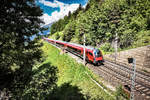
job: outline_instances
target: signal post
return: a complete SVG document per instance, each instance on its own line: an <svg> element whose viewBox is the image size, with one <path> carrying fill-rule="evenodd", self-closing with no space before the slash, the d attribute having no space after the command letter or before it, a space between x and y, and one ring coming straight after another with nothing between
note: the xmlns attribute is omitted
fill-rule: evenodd
<svg viewBox="0 0 150 100"><path fill-rule="evenodd" d="M128 63L132 63L132 70L134 70L130 73L132 74L131 79L131 87L130 100L134 100L134 95L135 89L135 85L136 71L136 59L132 58L128 58Z"/></svg>

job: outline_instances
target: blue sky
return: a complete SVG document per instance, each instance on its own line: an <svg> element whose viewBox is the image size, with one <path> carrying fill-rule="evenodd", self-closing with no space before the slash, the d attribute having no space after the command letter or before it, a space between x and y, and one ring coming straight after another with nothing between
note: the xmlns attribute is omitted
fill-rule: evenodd
<svg viewBox="0 0 150 100"><path fill-rule="evenodd" d="M41 9L43 9L43 16L41 18L43 21L44 19L45 25L51 24L56 21L57 21L61 18L62 18L66 15L67 15L70 10L71 12L75 11L79 6L80 3L83 7L87 4L88 0L36 0L36 4L40 6Z"/></svg>

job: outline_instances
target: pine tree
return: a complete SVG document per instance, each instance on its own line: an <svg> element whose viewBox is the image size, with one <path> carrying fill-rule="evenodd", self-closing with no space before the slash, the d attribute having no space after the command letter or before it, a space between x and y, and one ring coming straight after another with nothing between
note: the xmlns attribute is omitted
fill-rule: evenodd
<svg viewBox="0 0 150 100"><path fill-rule="evenodd" d="M3 83L3 88L4 88L7 81L10 84L9 82L15 82L13 81L14 79L17 84L19 84L19 82L27 82L29 79L31 73L29 73L32 69L32 67L37 60L39 61L41 57L41 52L39 48L42 45L37 42L37 39L31 41L31 36L39 34L37 33L43 29L39 26L44 22L38 17L42 16L42 11L39 7L35 5L35 1L33 0L0 0L1 5L0 10L0 59L0 81L1 87Z"/></svg>

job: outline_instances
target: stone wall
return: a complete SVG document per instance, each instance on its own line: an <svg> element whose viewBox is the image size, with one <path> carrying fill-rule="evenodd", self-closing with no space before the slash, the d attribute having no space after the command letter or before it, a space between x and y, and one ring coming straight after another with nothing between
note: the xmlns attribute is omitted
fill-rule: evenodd
<svg viewBox="0 0 150 100"><path fill-rule="evenodd" d="M127 58L130 58L131 57L136 59L136 63L137 69L144 70L150 72L150 45L148 46L140 47L133 49L122 51L117 53L117 60L116 60L118 63L122 63L130 66L132 66L128 64L128 62ZM104 58L107 59L114 61L115 61L115 53L112 54L104 55Z"/></svg>

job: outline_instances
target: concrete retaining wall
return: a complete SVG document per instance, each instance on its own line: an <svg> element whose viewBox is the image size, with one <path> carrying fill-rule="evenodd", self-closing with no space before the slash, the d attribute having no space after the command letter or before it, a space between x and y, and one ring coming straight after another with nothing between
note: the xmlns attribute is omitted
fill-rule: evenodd
<svg viewBox="0 0 150 100"><path fill-rule="evenodd" d="M128 64L128 62L127 58L132 57L136 59L136 63L137 69L142 70L144 70L150 72L150 45L148 46L146 46L133 49L122 51L117 53L117 59L116 61L120 63L123 63L127 65L132 66ZM115 53L112 54L104 55L104 58L107 59L115 61Z"/></svg>

